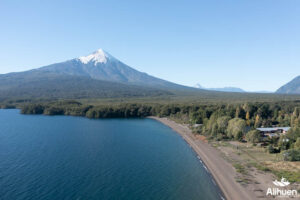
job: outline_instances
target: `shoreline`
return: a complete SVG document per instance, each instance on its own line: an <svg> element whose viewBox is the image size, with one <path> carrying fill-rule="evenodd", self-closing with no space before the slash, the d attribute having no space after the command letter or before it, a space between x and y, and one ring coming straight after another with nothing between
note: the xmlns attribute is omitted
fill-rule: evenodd
<svg viewBox="0 0 300 200"><path fill-rule="evenodd" d="M244 187L236 181L237 174L238 174L232 164L227 161L221 156L221 152L213 147L205 141L205 142L195 137L189 127L183 124L178 123L168 118L161 118L153 116L150 116L142 118L146 119L152 119L157 121L169 127L175 131L178 135L182 137L187 144L192 148L197 157L208 173L220 191L220 196L224 199L241 199L245 200L258 199L270 199L270 197L264 196L258 196L254 193L257 192L252 188L248 188L248 189ZM89 118L85 116L68 115L64 114L61 116L68 116ZM36 115L35 113L30 115ZM21 110L17 108L16 110ZM98 119L97 117L93 119Z"/></svg>
<svg viewBox="0 0 300 200"><path fill-rule="evenodd" d="M197 155L198 159L200 159L208 169L209 172L214 180L221 191L222 195L227 199L240 199L247 200L256 199L255 195L241 186L235 179L236 175L236 171L232 165L223 159L219 152L208 144L200 140L196 139L190 129L186 126L177 123L167 118L161 118L152 116L147 118L156 120L161 123L169 127L181 136L194 151Z"/></svg>

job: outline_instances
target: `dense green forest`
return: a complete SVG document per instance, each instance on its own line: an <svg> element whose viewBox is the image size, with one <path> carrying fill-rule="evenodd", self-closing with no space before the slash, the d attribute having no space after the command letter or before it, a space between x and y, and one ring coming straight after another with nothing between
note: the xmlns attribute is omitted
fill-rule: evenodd
<svg viewBox="0 0 300 200"><path fill-rule="evenodd" d="M41 99L50 99L54 100L60 98L68 99L97 98L115 98L124 97L122 98L130 97L134 98L141 97L145 97L167 96L172 94L172 93L161 89L135 85L91 79L86 77L78 76L71 76L51 74L30 73L24 72L22 74L16 73L5 75L0 75L0 101L11 101L13 100L18 101L27 99L31 101Z"/></svg>
<svg viewBox="0 0 300 200"><path fill-rule="evenodd" d="M211 140L233 140L250 142L254 144L260 143L266 146L269 153L275 153L286 152L286 160L300 160L300 100L289 101L249 102L239 103L226 101L226 103L215 102L207 103L182 103L159 103L161 102L151 103L147 102L141 103L110 103L90 104L72 100L62 100L60 101L33 103L25 101L21 101L16 104L9 103L1 104L1 108L15 108L15 106L21 109L22 114L66 115L81 116L91 118L138 118L151 116L168 117L181 123L189 124L194 133L204 135ZM262 136L255 128L262 127L272 127L287 126L291 127L287 134L277 137L267 138Z"/></svg>
<svg viewBox="0 0 300 200"><path fill-rule="evenodd" d="M278 153L282 151L288 151L287 159L292 160L300 160L300 101L265 102L235 103L228 103L224 104L220 103L202 104L170 104L148 103L132 104L134 103L112 104L105 104L96 106L90 105L86 105L76 101L58 101L54 102L31 104L24 104L21 108L21 113L26 114L64 115L84 116L90 118L131 118L152 116L169 117L182 123L189 124L195 134L202 134L213 140L231 140L246 141L254 143L262 143L268 146L269 153ZM291 128L286 135L270 138L263 138L255 128L260 127L270 127L273 126L290 126Z"/></svg>

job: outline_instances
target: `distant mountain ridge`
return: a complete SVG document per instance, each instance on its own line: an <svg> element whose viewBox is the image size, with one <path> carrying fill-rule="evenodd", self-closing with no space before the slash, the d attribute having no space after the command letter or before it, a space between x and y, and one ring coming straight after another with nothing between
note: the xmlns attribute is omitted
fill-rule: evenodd
<svg viewBox="0 0 300 200"><path fill-rule="evenodd" d="M236 87L230 87L214 88L207 88L203 87L198 83L193 87L197 88L211 91L228 92L243 93L274 93L270 91L246 91L240 88Z"/></svg>
<svg viewBox="0 0 300 200"><path fill-rule="evenodd" d="M292 80L278 89L276 92L276 93L283 94L300 94L300 76L295 77L293 80Z"/></svg>
<svg viewBox="0 0 300 200"><path fill-rule="evenodd" d="M72 59L64 62L53 64L39 68L22 72L4 74L0 74L0 99L23 98L102 98L125 97L142 97L149 96L172 95L174 90L189 91L194 91L195 89L177 84L157 78L136 70L123 63L103 50L99 49L90 55Z"/></svg>
<svg viewBox="0 0 300 200"><path fill-rule="evenodd" d="M231 87L215 88L208 88L202 87L199 83L195 85L196 88L208 90L213 91L228 92L238 92L242 93L247 92L243 90L243 89L235 87Z"/></svg>
<svg viewBox="0 0 300 200"><path fill-rule="evenodd" d="M34 69L22 72L18 72L5 74L0 74L0 100L21 99L39 98L44 99L66 99L89 98L104 98L143 97L153 97L162 96L167 97L179 95L183 96L190 95L216 98L216 96L232 95L219 92L226 92L245 93L246 91L240 88L233 87L217 88L204 88L198 84L197 88L185 86L170 82L147 74L139 71L125 64L102 49L98 50L89 55L80 57ZM298 85L296 83L291 85Z"/></svg>

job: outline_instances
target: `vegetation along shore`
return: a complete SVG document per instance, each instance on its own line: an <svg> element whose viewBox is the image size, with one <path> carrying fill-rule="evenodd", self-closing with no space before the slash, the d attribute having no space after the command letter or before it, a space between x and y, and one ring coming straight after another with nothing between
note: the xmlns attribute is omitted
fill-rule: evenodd
<svg viewBox="0 0 300 200"><path fill-rule="evenodd" d="M145 103L118 103L91 105L73 100L57 101L31 104L33 103L1 106L4 108L12 108L16 106L21 109L22 114L66 115L81 116L91 118L134 118L147 117L151 116L174 129L177 132L187 141L207 166L226 197L231 200L234 197L240 197L243 199L249 199L265 197L266 188L271 186L273 180L283 177L287 178L292 184L288 187L295 188L300 181L300 169L299 165L300 155L300 101L294 101L260 102L238 103L212 103L186 104L179 103L175 104ZM277 134L272 137L264 135L257 129L261 127L290 127L288 131L284 134ZM226 173L223 173L225 168Z"/></svg>

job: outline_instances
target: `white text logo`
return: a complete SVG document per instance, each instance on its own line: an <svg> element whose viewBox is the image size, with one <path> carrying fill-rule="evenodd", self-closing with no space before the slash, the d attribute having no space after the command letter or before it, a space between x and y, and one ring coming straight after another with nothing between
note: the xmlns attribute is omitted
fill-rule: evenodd
<svg viewBox="0 0 300 200"><path fill-rule="evenodd" d="M291 190L276 188L268 188L267 191L266 195L269 196L269 195L273 196L288 197L298 197L297 190ZM273 184L279 187L284 187L290 185L290 182L286 180L286 179L282 177L280 181L275 180L274 182L273 180Z"/></svg>
<svg viewBox="0 0 300 200"><path fill-rule="evenodd" d="M282 177L281 181L276 181L278 180L273 181L273 184L277 186L283 187L288 185L291 183L289 182L284 178Z"/></svg>

